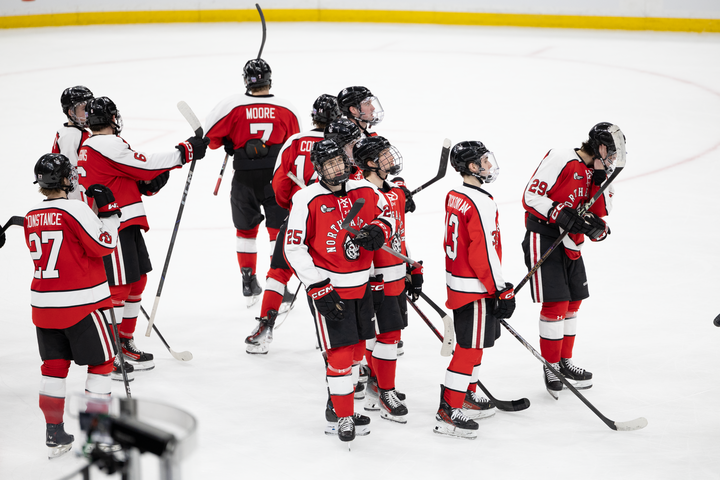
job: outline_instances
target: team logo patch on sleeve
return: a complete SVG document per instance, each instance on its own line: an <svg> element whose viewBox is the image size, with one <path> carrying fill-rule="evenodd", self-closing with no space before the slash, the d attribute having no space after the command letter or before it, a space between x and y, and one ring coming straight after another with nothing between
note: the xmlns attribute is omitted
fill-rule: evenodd
<svg viewBox="0 0 720 480"><path fill-rule="evenodd" d="M345 257L348 261L354 261L358 259L360 255L360 247L352 242L350 234L346 234L343 243L343 249Z"/></svg>

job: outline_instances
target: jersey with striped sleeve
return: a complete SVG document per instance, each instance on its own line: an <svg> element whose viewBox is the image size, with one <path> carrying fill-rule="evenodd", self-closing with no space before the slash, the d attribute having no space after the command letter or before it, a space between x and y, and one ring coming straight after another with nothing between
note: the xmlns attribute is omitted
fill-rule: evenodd
<svg viewBox="0 0 720 480"><path fill-rule="evenodd" d="M328 279L342 299L360 299L365 293L374 253L356 245L351 240L354 236L342 228L341 225L355 201L362 197L366 202L352 223L353 228L359 229L379 217L391 227L391 232L395 232L395 219L383 215L387 207L385 197L379 193L376 187L368 182L348 180L341 191L333 193L323 183L315 183L300 191L293 196L285 239L285 257L293 271L306 287Z"/></svg>
<svg viewBox="0 0 720 480"><path fill-rule="evenodd" d="M301 187L287 176L288 172L292 173L306 185L308 185L317 180L318 176L311 161L310 156L313 144L324 139L324 132L319 129L314 129L308 132L304 132L293 135L284 143L277 158L272 183L278 205L288 211L291 207L291 198Z"/></svg>
<svg viewBox="0 0 720 480"><path fill-rule="evenodd" d="M387 204L385 208L384 215L395 219L396 225L394 235L386 240L386 245L396 252L407 256L407 252L405 240L405 196L402 190L392 182L387 181L378 190L385 198ZM375 275L383 274L384 290L386 295L396 296L401 295L405 287L406 267L404 261L384 250L380 249L374 252L373 266Z"/></svg>
<svg viewBox="0 0 720 480"><path fill-rule="evenodd" d="M558 227L548 223L547 213L553 208L554 202L563 203L574 209L587 202L601 188L592 182L593 170L586 165L574 149L551 149L543 159L526 186L523 196L523 205L526 211L526 223L531 231L537 231L542 234L548 234L548 227L560 234ZM608 216L612 207L612 200L615 185L611 184L588 211L600 217ZM581 233L575 234L570 233L563 240L564 251L572 260L580 257L585 235ZM534 229L536 223L541 226Z"/></svg>
<svg viewBox="0 0 720 480"><path fill-rule="evenodd" d="M99 219L86 204L77 200L56 199L44 201L31 209L25 216L24 227L26 240L34 265L34 277L31 284L32 321L37 327L60 329L72 326L97 309L112 306L109 289L102 257L111 253L116 246L120 219L116 215Z"/></svg>
<svg viewBox="0 0 720 480"><path fill-rule="evenodd" d="M236 152L233 164L234 170L274 169L279 148L293 135L300 132L300 121L295 109L290 102L271 95L235 94L221 101L208 115L205 127L206 136L210 139L209 148L214 149L222 147L226 138L231 140L235 150L244 148L247 142L253 139L260 140L268 147L276 146L274 155L272 148L266 156L252 159L242 158Z"/></svg>
<svg viewBox="0 0 720 480"><path fill-rule="evenodd" d="M90 137L90 132L78 126L65 123L56 134L52 149L52 153L59 153L64 155L69 159L73 166L77 166L79 152L80 148L86 139ZM84 194L76 183L74 191L68 193L68 198L85 201Z"/></svg>
<svg viewBox="0 0 720 480"><path fill-rule="evenodd" d="M116 135L92 135L81 148L78 163L78 179L83 190L95 183L107 186L112 192L122 212L120 230L132 225L138 225L146 232L149 228L141 195L136 182L140 180L149 181L166 171L182 166L182 155L177 149L164 153L144 154L133 150L125 140ZM88 203L92 206L92 199L87 199Z"/></svg>
<svg viewBox="0 0 720 480"><path fill-rule="evenodd" d="M464 183L462 187L451 191L446 195L445 210L445 236L443 245L446 259L446 279L448 300L445 305L451 309L456 309L482 298L492 298L496 292L505 288L505 281L502 274L502 248L497 207L491 195L481 188Z"/></svg>

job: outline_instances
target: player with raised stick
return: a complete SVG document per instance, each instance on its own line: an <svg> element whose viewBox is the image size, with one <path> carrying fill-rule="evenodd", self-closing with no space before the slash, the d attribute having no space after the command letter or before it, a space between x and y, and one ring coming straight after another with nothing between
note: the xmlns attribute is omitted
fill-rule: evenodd
<svg viewBox="0 0 720 480"><path fill-rule="evenodd" d="M374 250L380 249L395 232L395 219L384 214L388 206L384 198L370 182L349 180L350 164L342 149L333 140L323 140L312 145L311 160L321 180L294 194L285 239L285 255L289 264L306 288L320 345L327 358L326 377L331 397L332 406L338 419L336 430L341 441L346 442L354 440L356 434L361 435L369 433L369 418L354 413L352 369L354 350L359 341L374 338L375 328L369 279ZM351 219L353 227L361 229L355 237L342 228L342 222ZM350 214L355 202L362 206L355 217Z"/></svg>
<svg viewBox="0 0 720 480"><path fill-rule="evenodd" d="M64 154L44 154L34 165L35 181L46 198L27 213L24 222L25 237L34 265L34 276L31 286L32 321L36 327L38 346L42 361L39 405L46 419L46 444L49 448L49 458L56 458L71 449L74 436L65 432L63 419L66 391L66 381L71 361L78 365L87 365L87 377L85 385L87 409L107 413L111 391L110 374L113 368L114 347L103 310L113 307L102 257L112 253L116 246L121 213L110 189L99 184L88 186L87 195L95 197L97 216L84 202L68 199L68 194L77 186L76 169Z"/></svg>
<svg viewBox="0 0 720 480"><path fill-rule="evenodd" d="M495 156L479 141L464 141L455 145L450 153L450 164L462 175L463 185L449 192L446 197L445 236L443 245L446 259L447 307L453 310L453 323L457 343L441 389L440 406L436 415L435 433L469 439L477 438L478 425L475 420L495 415L495 407L490 401L476 393L478 375L484 349L493 346L500 333L500 318L510 318L515 308L513 285L505 282L502 272L502 247L497 206L492 196L482 187L497 180L499 169Z"/></svg>
<svg viewBox="0 0 720 480"><path fill-rule="evenodd" d="M526 264L530 270L563 232L569 232L562 242L562 248L556 248L530 278L532 299L537 303L542 303L539 322L540 350L543 358L566 377L577 390L592 387L592 373L575 365L572 360L577 328L577 314L582 301L589 297L586 273L581 251L586 235L592 242L603 241L611 231L602 218L607 216L611 210L614 185L610 185L582 217L577 210L595 195L613 170L617 151L610 123L602 122L591 128L588 139L578 148L562 148L549 150L526 186L523 196L527 229L523 244ZM547 390L556 400L564 385L551 370L543 365L543 376Z"/></svg>

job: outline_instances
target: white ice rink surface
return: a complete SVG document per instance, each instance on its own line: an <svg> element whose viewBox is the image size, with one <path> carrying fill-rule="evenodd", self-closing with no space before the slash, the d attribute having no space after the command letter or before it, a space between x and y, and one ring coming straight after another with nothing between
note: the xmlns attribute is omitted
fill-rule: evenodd
<svg viewBox="0 0 720 480"><path fill-rule="evenodd" d="M619 422L646 416L650 425L636 432L613 432L567 390L557 402L545 392L540 363L507 332L484 355L481 380L499 399L530 398L531 408L520 413L502 413L482 422L475 442L444 438L431 433L448 359L439 356L440 343L413 311L404 336L406 353L398 362L397 387L407 394L410 413L406 426L385 421L372 413L372 435L355 439L351 453L336 438L323 435L325 402L324 363L315 347L314 332L304 296L277 332L268 356L247 356L242 339L252 330L261 305L245 309L229 206L230 168L216 198L212 193L224 154L215 150L198 162L155 322L175 351L190 350L195 358L186 364L173 359L156 336L144 338L145 320L139 319L136 337L139 347L155 354L157 367L130 383L134 398L163 401L193 413L199 421L198 447L183 465L183 478L421 478L480 477L490 479L720 479L719 331L711 322L718 313L718 186L720 152L720 35L400 25L269 23L264 56L273 68L274 94L291 100L302 115L303 129L310 129L310 108L316 96L352 85L366 85L379 97L387 115L377 129L405 155L404 178L412 188L434 176L443 139L483 141L496 155L503 174L489 188L499 205L506 277L516 284L525 273L520 244L525 231L520 198L527 181L549 148L579 146L592 125L603 120L617 123L627 135L628 164L618 179L609 240L584 247L591 295L580 310L575 362L594 373L595 386L584 394L604 415ZM136 151L166 151L193 133L174 105L185 99L203 121L214 104L242 89L241 66L257 54L261 32L259 23L68 27L0 31L0 140L3 158L0 221L23 214L42 198L31 181L34 162L51 148L54 134L64 120L58 98L65 87L81 84L116 101L126 123L122 135ZM0 254L0 478L52 480L79 468L81 460L70 454L50 463L46 458L43 417L38 405L40 363L28 299L33 267L20 228L13 227ZM416 196L418 211L408 216L408 240L413 257L426 261L425 292L438 303L445 303L442 240L444 195L461 181L451 167L445 179ZM155 269L149 276L144 305L151 309L187 173L175 170L163 192L144 201L152 229L145 236ZM510 323L538 349L538 307L525 288ZM67 394L84 390L85 368L71 367ZM268 264L267 233L261 228L258 274L263 278ZM158 478L155 457L143 459L144 478ZM79 425L66 413L67 430L80 438ZM440 318L421 300L420 307L440 327ZM113 396L124 396L123 384L113 381Z"/></svg>

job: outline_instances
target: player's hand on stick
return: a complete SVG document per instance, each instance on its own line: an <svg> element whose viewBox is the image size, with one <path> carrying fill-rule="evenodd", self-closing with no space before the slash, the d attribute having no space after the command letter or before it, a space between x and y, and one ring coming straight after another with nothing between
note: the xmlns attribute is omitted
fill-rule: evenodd
<svg viewBox="0 0 720 480"><path fill-rule="evenodd" d="M100 184L93 184L86 189L86 197L93 198L98 211L98 217L105 218L114 215L121 217L121 212L119 207L111 190L107 186Z"/></svg>
<svg viewBox="0 0 720 480"><path fill-rule="evenodd" d="M183 164L189 163L193 161L202 159L205 155L209 140L207 137L201 138L194 136L189 138L185 141L180 143L176 147L181 153Z"/></svg>
<svg viewBox="0 0 720 480"><path fill-rule="evenodd" d="M389 225L382 220L378 219L364 226L353 239L353 242L357 245L370 251L374 251L380 249L385 244L386 238L390 235L391 231Z"/></svg>
<svg viewBox="0 0 720 480"><path fill-rule="evenodd" d="M555 224L567 231L574 234L581 233L583 229L583 219L575 209L564 203L555 202L548 213L547 217L550 224Z"/></svg>
<svg viewBox="0 0 720 480"><path fill-rule="evenodd" d="M583 233L589 237L593 241L601 241L605 239L610 232L610 230L605 221L591 213L587 213L584 217Z"/></svg>
<svg viewBox="0 0 720 480"><path fill-rule="evenodd" d="M493 313L496 318L501 319L506 319L511 317L515 309L516 304L513 286L513 283L506 283L504 289L497 291L495 295L496 299L496 305Z"/></svg>
<svg viewBox="0 0 720 480"><path fill-rule="evenodd" d="M331 284L329 279L310 285L307 290L308 294L313 301L316 309L322 316L331 321L341 321L343 318L345 305L340 297Z"/></svg>
<svg viewBox="0 0 720 480"><path fill-rule="evenodd" d="M393 183L400 187L405 195L405 213L411 213L416 210L416 206L411 191L407 187L403 178L399 177L393 179Z"/></svg>
<svg viewBox="0 0 720 480"><path fill-rule="evenodd" d="M423 274L423 267L415 268L408 266L408 273L406 277L406 290L408 295L410 295L413 302L416 302L420 296L422 292L422 286L424 281ZM417 262L422 264L422 261Z"/></svg>
<svg viewBox="0 0 720 480"><path fill-rule="evenodd" d="M224 137L223 140L224 151L225 151L227 155L231 156L235 156L234 155L235 150L233 141L228 137Z"/></svg>
<svg viewBox="0 0 720 480"><path fill-rule="evenodd" d="M383 274L377 275L369 278L371 288L374 312L377 312L383 302L385 297L384 287L384 283Z"/></svg>

